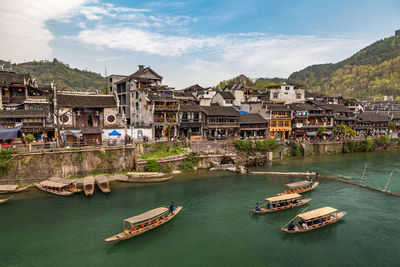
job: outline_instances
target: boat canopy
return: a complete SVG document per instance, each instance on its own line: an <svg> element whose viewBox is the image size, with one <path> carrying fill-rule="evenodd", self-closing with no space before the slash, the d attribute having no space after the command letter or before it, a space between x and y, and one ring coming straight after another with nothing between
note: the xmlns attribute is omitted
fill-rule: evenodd
<svg viewBox="0 0 400 267"><path fill-rule="evenodd" d="M108 180L106 176L102 175L99 175L95 177L95 179L98 183L102 184L103 183L108 183Z"/></svg>
<svg viewBox="0 0 400 267"><path fill-rule="evenodd" d="M93 185L94 183L94 177L92 176L86 176L88 177L84 177L83 182L83 183L85 186L88 185Z"/></svg>
<svg viewBox="0 0 400 267"><path fill-rule="evenodd" d="M46 180L41 182L40 181L40 185L47 187L61 188L70 185L67 183L56 182L52 181Z"/></svg>
<svg viewBox="0 0 400 267"><path fill-rule="evenodd" d="M337 209L335 209L331 207L324 207L322 208L316 209L311 211L300 214L297 217L301 218L307 221L312 219L321 217L337 212Z"/></svg>
<svg viewBox="0 0 400 267"><path fill-rule="evenodd" d="M305 181L301 181L287 184L285 186L290 188L294 188L308 186L310 185L310 181L309 181L303 180Z"/></svg>
<svg viewBox="0 0 400 267"><path fill-rule="evenodd" d="M301 195L297 194L284 194L277 196L264 199L271 202L277 202L289 200L300 198L301 198Z"/></svg>
<svg viewBox="0 0 400 267"><path fill-rule="evenodd" d="M18 185L0 185L0 191L11 191L16 190L17 186Z"/></svg>
<svg viewBox="0 0 400 267"><path fill-rule="evenodd" d="M164 213L168 211L168 208L163 207L159 207L159 208L154 209L146 212L142 214L135 216L129 218L124 220L124 222L128 222L132 224L133 224L149 220L155 217L159 216Z"/></svg>
<svg viewBox="0 0 400 267"><path fill-rule="evenodd" d="M72 184L74 182L71 180L66 179L55 177L51 177L53 178L49 178L49 180L55 182L68 184Z"/></svg>

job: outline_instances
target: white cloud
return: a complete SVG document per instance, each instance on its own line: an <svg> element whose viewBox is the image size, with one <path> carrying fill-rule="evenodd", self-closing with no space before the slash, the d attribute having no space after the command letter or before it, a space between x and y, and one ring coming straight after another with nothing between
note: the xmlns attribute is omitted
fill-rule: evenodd
<svg viewBox="0 0 400 267"><path fill-rule="evenodd" d="M107 27L101 26L96 28L83 30L75 39L82 43L107 49L130 51L165 57L169 60L176 61L181 63L174 72L181 74L176 76L177 82L176 86L181 87L197 82L210 85L215 84L222 79L227 79L239 74L243 73L256 77L276 76L283 77L287 76L291 73L313 64L333 62L350 55L368 43L366 40L354 40L350 38L321 38L313 36L303 36L299 35L289 36L280 35L272 36L262 33L249 33L227 34L210 37L201 36L197 37L171 35L156 33L128 27Z"/></svg>
<svg viewBox="0 0 400 267"><path fill-rule="evenodd" d="M0 35L2 39L0 43L0 58L6 60L10 59L16 62L20 62L26 60L41 59L49 57L51 53L51 49L48 42L53 39L53 35L46 27L45 22L49 20L60 19L69 16L70 12L84 3L86 0L70 0L66 1L44 0L40 1L22 0L16 1L0 0Z"/></svg>

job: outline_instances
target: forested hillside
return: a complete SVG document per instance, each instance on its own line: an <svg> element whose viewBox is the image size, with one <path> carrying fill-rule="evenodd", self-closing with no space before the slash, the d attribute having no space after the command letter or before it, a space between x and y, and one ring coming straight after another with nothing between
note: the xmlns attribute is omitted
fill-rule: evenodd
<svg viewBox="0 0 400 267"><path fill-rule="evenodd" d="M396 36L381 40L361 50L351 57L335 64L328 64L314 65L292 74L289 78L289 82L305 83L310 91L325 93L331 95L341 95L349 97L363 97L382 94L386 94L400 96L400 36Z"/></svg>
<svg viewBox="0 0 400 267"><path fill-rule="evenodd" d="M28 73L37 80L39 84L56 82L57 89L62 90L91 91L98 90L100 91L105 89L105 78L100 75L100 74L84 70L80 70L76 68L71 68L66 64L65 64L55 59L52 61L41 61L27 62L19 64L12 63L0 60L0 65L4 65L4 69L11 69L18 73Z"/></svg>

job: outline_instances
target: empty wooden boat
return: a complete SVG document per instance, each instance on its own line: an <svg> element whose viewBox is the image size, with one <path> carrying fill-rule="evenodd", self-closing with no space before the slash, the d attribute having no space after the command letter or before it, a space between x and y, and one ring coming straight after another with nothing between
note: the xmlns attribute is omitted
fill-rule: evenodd
<svg viewBox="0 0 400 267"><path fill-rule="evenodd" d="M4 194L15 193L23 191L27 189L32 186L31 183L30 185L18 187L18 185L0 185L0 194Z"/></svg>
<svg viewBox="0 0 400 267"><path fill-rule="evenodd" d="M175 209L173 214L169 214L169 209L164 207L160 207L146 212L142 214L123 220L123 232L108 238L104 241L110 242L114 242L123 240L131 238L140 235L144 233L160 226L166 223L176 216L182 209L182 206L179 206Z"/></svg>
<svg viewBox="0 0 400 267"><path fill-rule="evenodd" d="M165 173L157 172L128 172L127 175L132 178L152 178L161 177L166 175Z"/></svg>
<svg viewBox="0 0 400 267"><path fill-rule="evenodd" d="M111 192L109 184L109 182L106 176L102 175L99 175L95 177L95 180L96 184L100 190L104 193L109 193Z"/></svg>
<svg viewBox="0 0 400 267"><path fill-rule="evenodd" d="M9 196L8 198L0 199L0 204L2 204L6 202L12 198L14 196Z"/></svg>
<svg viewBox="0 0 400 267"><path fill-rule="evenodd" d="M331 207L324 207L310 211L297 215L292 225L290 223L288 227L282 227L281 230L288 233L298 233L310 231L319 228L335 223L343 218L347 213L344 211L338 212L338 210Z"/></svg>
<svg viewBox="0 0 400 267"><path fill-rule="evenodd" d="M253 209L251 210L255 213L258 214L262 214L274 212L287 209L298 207L306 204L311 201L311 198L301 199L301 195L297 194L283 194L278 196L267 198L265 200L263 207L259 208L259 210Z"/></svg>
<svg viewBox="0 0 400 267"><path fill-rule="evenodd" d="M303 180L305 181L301 181L287 184L285 186L287 189L282 193L285 194L291 194L295 193L299 194L307 192L312 190L316 188L319 184L319 182L315 182L307 180Z"/></svg>
<svg viewBox="0 0 400 267"><path fill-rule="evenodd" d="M84 192L86 196L92 196L94 191L94 177L92 176L86 176L88 177L84 177L83 182L83 186Z"/></svg>
<svg viewBox="0 0 400 267"><path fill-rule="evenodd" d="M35 184L36 187L41 190L47 192L58 195L63 196L69 196L73 194L74 193L68 190L68 189L70 185L67 183L56 182L48 180L46 180L39 183Z"/></svg>
<svg viewBox="0 0 400 267"><path fill-rule="evenodd" d="M124 178L116 177L116 180L123 182L136 183L155 183L167 181L173 178L173 176L165 176L163 177L149 177L131 178L128 177Z"/></svg>

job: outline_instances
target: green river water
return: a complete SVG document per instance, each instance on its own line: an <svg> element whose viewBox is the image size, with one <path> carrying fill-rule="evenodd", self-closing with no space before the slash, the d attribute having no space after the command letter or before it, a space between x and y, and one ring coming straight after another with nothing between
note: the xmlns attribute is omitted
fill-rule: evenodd
<svg viewBox="0 0 400 267"><path fill-rule="evenodd" d="M291 177L242 176L233 173L201 171L177 176L173 181L161 184L141 185L111 183L112 193L106 195L97 190L91 199L81 194L63 198L33 189L28 192L15 195L14 199L0 206L0 266L400 266L400 197L390 195L334 180L319 178L320 184L317 189L304 195L312 198L312 205L309 210L325 206L330 206L349 212L341 222L302 234L290 235L278 230L305 207L263 215L254 215L249 210L256 202L282 191L284 184L302 179ZM262 170L271 171L316 171L359 181L365 164L369 164L364 179L370 185L381 188L385 186L389 173L393 171L393 178L389 190L400 192L400 153L364 153L360 154L344 154L303 159L291 159L266 165ZM162 205L168 205L171 200L185 208L171 222L136 238L116 243L106 243L104 239L122 230L122 220Z"/></svg>

